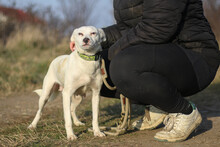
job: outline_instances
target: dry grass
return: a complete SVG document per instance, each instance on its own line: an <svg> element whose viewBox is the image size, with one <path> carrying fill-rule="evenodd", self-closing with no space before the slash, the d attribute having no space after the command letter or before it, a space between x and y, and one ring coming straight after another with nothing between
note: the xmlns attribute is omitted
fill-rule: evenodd
<svg viewBox="0 0 220 147"><path fill-rule="evenodd" d="M62 121L56 121L56 125L54 122L54 120L49 120L51 119L45 121L41 121L41 125L37 128L37 131L32 131L27 129L28 124L24 123L17 125L16 125L12 127L8 127L7 130L1 130L0 141L0 146L28 146L37 145L44 146L52 144L55 145L64 143L68 142L66 141L64 125Z"/></svg>
<svg viewBox="0 0 220 147"><path fill-rule="evenodd" d="M56 38L54 32L46 30L46 28L38 26L29 25L25 25L12 33L11 34L8 39L6 46L7 49L15 49L19 46L20 47L27 47L32 48L45 49L50 46L54 46L52 45L56 44Z"/></svg>
<svg viewBox="0 0 220 147"><path fill-rule="evenodd" d="M66 134L64 126L63 113L62 109L56 109L49 113L45 112L42 119L40 121L36 130L32 131L27 129L27 127L31 120L18 124L18 123L10 125L0 129L0 146L58 146L75 145L80 146L78 145L89 146L95 146L99 145L101 140L97 142L92 141L99 138L94 137L92 133L88 131L92 124L91 119L92 121L91 103L85 100L79 109L78 114L79 118L82 122L86 122L86 126L77 127L73 127L75 133L78 137L77 141L69 142L66 139ZM120 107L119 100L113 99L105 99L101 101L102 105L99 120L101 125L110 126L115 124L115 122L119 121L120 113ZM135 106L134 113L137 113L133 117L138 115L143 114L142 107ZM111 137L107 139L114 139Z"/></svg>
<svg viewBox="0 0 220 147"><path fill-rule="evenodd" d="M111 137L109 136L102 139L94 137L87 129L91 127L92 114L91 109L91 105L90 98L89 98L81 104L77 112L79 117L82 122L86 122L86 126L77 127L73 127L75 134L79 137L78 140L69 143L66 139L66 134L64 126L63 112L62 108L57 109L52 109L43 113L43 116L38 125L37 130L33 131L28 130L27 127L30 123L33 118L25 119L20 118L19 123L14 123L0 128L0 146L6 147L7 146L98 146L102 145L107 147L109 143L115 142L116 145L124 145L124 143L121 143L120 140L126 141L129 145L129 140L135 137L136 133L131 129L130 129L128 134L117 137ZM207 107L212 111L214 110L218 110L220 99L219 101L220 90L220 71L213 82L206 90L191 97L189 99L197 104L200 108ZM119 121L120 115L120 105L119 100L113 99L101 99L101 104L99 121L100 125L111 126L115 124L115 122ZM132 121L139 119L144 112L142 107L134 105L132 108ZM131 142L134 144L136 142Z"/></svg>
<svg viewBox="0 0 220 147"><path fill-rule="evenodd" d="M88 99L84 101L77 111L79 118L82 122L86 122L86 126L77 127L73 127L75 134L79 137L77 141L69 142L66 140L66 134L64 126L63 113L62 108L57 109L53 109L49 112L43 113L43 116L39 123L37 128L34 132L27 129L28 123L29 125L32 119L24 120L23 119L22 123L16 123L6 126L2 127L0 130L0 146L6 147L7 146L98 146L102 145L104 146L108 146L108 143L112 143L114 142L118 145L124 145L124 143L121 143L120 140L126 141L129 145L129 140L135 137L136 133L132 133L134 129L129 129L129 133L125 135L118 137L105 137L104 139L96 138L87 129L91 127L92 114L91 109L91 102L88 103ZM219 104L219 100L220 90L219 92L220 84L219 73L215 80L207 89L202 92L189 98L190 100L196 103L200 108L207 107L212 111L214 111L210 109L218 110ZM100 125L111 126L115 124L115 122L119 121L120 115L120 105L119 100L113 99L101 99L101 104L99 121ZM132 109L132 121L139 119L144 112L142 107L133 104ZM135 142L132 143L135 144Z"/></svg>
<svg viewBox="0 0 220 147"><path fill-rule="evenodd" d="M50 61L57 56L62 54L71 53L68 46L69 42L69 38L64 38L57 43L55 35L51 32L46 31L39 27L35 26L27 26L22 29L15 32L11 34L11 35L8 39L7 43L5 47L0 46L0 95L8 95L14 92L22 92L34 89L35 87L40 85L49 65Z"/></svg>

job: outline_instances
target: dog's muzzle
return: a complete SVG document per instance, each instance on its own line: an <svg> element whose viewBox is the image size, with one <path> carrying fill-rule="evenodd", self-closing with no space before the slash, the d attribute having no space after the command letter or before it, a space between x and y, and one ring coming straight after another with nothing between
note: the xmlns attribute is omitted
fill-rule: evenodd
<svg viewBox="0 0 220 147"><path fill-rule="evenodd" d="M91 40L90 39L86 37L86 38L83 39L83 41L85 44L89 44L87 43Z"/></svg>

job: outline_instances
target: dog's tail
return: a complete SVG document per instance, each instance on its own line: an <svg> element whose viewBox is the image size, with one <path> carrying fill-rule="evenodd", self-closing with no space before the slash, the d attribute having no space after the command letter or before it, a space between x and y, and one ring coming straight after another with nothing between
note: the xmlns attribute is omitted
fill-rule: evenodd
<svg viewBox="0 0 220 147"><path fill-rule="evenodd" d="M52 101L58 96L60 92L58 91L53 91L50 95L48 101ZM42 89L38 89L33 91L34 92L40 97L42 94L43 89L42 91Z"/></svg>
<svg viewBox="0 0 220 147"><path fill-rule="evenodd" d="M33 91L34 92L40 97L42 94L42 89L38 89Z"/></svg>

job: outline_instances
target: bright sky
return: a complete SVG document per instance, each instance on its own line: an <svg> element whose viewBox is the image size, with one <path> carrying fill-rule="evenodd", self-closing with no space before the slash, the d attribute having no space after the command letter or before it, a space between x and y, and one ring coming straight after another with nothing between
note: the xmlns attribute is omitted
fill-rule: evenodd
<svg viewBox="0 0 220 147"><path fill-rule="evenodd" d="M112 0L99 0L100 2L100 3L95 10L96 10L95 15L97 15L97 19L98 17L101 21L98 22L100 23L95 26L97 27L105 27L110 25L114 23L114 21L111 11L112 13ZM17 2L16 3L16 7L19 8L24 8L24 7L29 5L30 4L38 4L40 6L50 6L55 10L59 11L58 6L59 3L55 0L0 0L0 4L1 3L7 6L8 5L12 4L13 1ZM59 14L59 12L56 13ZM87 1L89 0L85 0Z"/></svg>

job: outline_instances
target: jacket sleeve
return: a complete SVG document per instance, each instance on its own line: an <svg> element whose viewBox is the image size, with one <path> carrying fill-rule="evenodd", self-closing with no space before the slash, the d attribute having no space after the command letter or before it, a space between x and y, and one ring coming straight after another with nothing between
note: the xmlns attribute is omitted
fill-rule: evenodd
<svg viewBox="0 0 220 147"><path fill-rule="evenodd" d="M157 44L166 43L172 40L176 33L180 22L182 18L182 15L188 0L144 0L143 7L143 16L142 21L138 23L135 27L131 28L129 32L121 37L118 41L109 48L109 53L108 57L110 60L114 56L121 50L131 45L134 45L141 42L153 44Z"/></svg>

